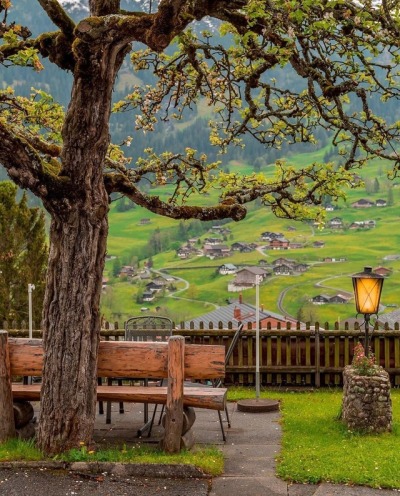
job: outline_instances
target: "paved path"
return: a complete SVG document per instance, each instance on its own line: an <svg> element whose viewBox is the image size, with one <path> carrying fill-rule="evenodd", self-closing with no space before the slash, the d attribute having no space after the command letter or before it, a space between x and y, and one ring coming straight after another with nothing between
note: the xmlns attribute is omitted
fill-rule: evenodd
<svg viewBox="0 0 400 496"><path fill-rule="evenodd" d="M289 484L275 476L275 460L280 451L281 433L279 412L261 413L246 413L237 411L235 403L229 403L232 428L227 431L227 442L223 443L217 412L208 410L198 410L194 433L198 444L214 444L223 450L226 458L224 475L213 479L204 477L194 469L184 467L176 468L146 465L97 465L93 474L87 474L76 465L73 470L54 470L50 467L44 469L40 464L37 468L18 466L7 468L0 464L0 496L157 496L162 494L168 496L388 496L393 496L393 491L372 489L364 487L324 484L317 485L299 484ZM113 404L112 421L110 425L105 425L105 415L96 417L96 442L110 444L116 442L129 444L140 442L158 443L161 427L155 426L152 437L138 440L136 433L143 421L143 413L140 405L126 404L124 414L119 414L117 404Z"/></svg>

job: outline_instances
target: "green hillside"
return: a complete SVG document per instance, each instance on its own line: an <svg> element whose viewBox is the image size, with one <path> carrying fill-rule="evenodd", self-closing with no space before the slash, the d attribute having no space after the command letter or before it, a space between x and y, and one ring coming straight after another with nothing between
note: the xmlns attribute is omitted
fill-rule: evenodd
<svg viewBox="0 0 400 496"><path fill-rule="evenodd" d="M385 164L376 160L361 172L365 185L359 189L348 189L346 201L340 201L336 210L327 213L327 221L335 217L340 217L346 227L342 230L333 230L326 226L320 229L308 223L276 218L268 209L252 204L246 219L238 223L230 222L223 225L231 231L222 243L230 245L235 242L257 243L260 248L267 243L261 241L260 236L263 231L281 232L292 242L301 243L303 248L287 250L258 250L248 253L234 252L231 257L212 260L203 256L195 256L183 261L176 254L176 248L184 244L179 238L179 233L190 221L184 223L154 215L138 207L126 212L117 212L114 204L111 211L108 253L117 258L123 266L138 263L141 271L145 262L149 239L157 233L163 246L161 252L152 256L153 269L167 271L170 275L185 280L186 284L176 279L171 288L158 295L154 301L145 303L137 301L149 280L128 282L112 276L115 259L107 261L105 274L109 281L102 300L102 307L105 318L111 320L122 320L147 308L146 312L157 311L171 316L175 321L188 320L211 310L216 305L224 305L227 299L235 299L239 294L228 292L227 286L234 276L220 276L216 269L225 262L240 265L256 265L263 259L269 263L280 257L289 258L309 265L309 271L299 275L270 277L260 286L260 303L269 310L297 317L301 309L304 318L319 322L342 320L356 315L353 299L346 304L313 305L309 301L314 295L323 294L352 293L351 274L361 271L364 266L384 266L392 270L392 274L385 282L382 297L382 305L390 305L383 311L391 311L398 303L396 287L400 268L400 260L386 260L385 257L400 253L400 231L397 227L399 219L398 209L400 201L398 185L387 180L385 173ZM321 159L326 151L290 156L290 162L299 166ZM385 207L353 208L350 204L362 198L374 201L382 199L394 204ZM374 220L377 226L372 229L347 229L352 222ZM249 289L242 294L245 301L255 304L255 289ZM197 246L201 246L205 238L214 235L207 230L205 225ZM248 172L249 166L242 166L236 162L229 167ZM326 257L346 260L342 262L330 263L321 262ZM320 241L326 244L321 248L313 248L314 241ZM149 223L142 225L142 219L149 219ZM206 198L202 201L210 202L212 198ZM189 231L187 238L194 237Z"/></svg>

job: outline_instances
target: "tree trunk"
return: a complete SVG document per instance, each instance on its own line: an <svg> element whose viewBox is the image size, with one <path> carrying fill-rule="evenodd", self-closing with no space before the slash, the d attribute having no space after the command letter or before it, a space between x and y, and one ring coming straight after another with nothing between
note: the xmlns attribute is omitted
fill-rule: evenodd
<svg viewBox="0 0 400 496"><path fill-rule="evenodd" d="M78 446L80 442L91 444L96 410L96 387L97 353L100 331L100 315L99 306L107 236L107 217L95 224L91 221L89 213L77 207L71 213L67 222L60 223L53 219L50 239L51 243L44 315L44 348L45 352L40 419L38 435L39 446L47 453L55 453Z"/></svg>
<svg viewBox="0 0 400 496"><path fill-rule="evenodd" d="M43 318L44 342L44 364L41 409L38 433L38 446L48 454L54 454L79 445L79 443L91 444L96 411L97 355L100 332L100 299L108 229L109 198L104 186L103 173L104 162L109 143L109 122L112 90L116 73L122 62L125 48L120 46L78 43L76 47L77 60L71 98L63 128L62 170L60 175L65 179L64 196L46 199L45 206L52 215L49 260Z"/></svg>

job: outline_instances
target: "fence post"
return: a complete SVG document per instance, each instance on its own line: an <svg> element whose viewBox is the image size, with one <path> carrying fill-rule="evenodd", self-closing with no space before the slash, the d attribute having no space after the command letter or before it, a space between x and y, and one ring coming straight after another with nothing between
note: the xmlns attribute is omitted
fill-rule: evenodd
<svg viewBox="0 0 400 496"><path fill-rule="evenodd" d="M183 336L171 336L168 342L168 389L166 405L165 426L165 434L162 443L163 448L166 452L173 453L179 452L181 447L181 440L183 428L183 394L184 372L184 348L185 340Z"/></svg>
<svg viewBox="0 0 400 496"><path fill-rule="evenodd" d="M0 420L1 418L0 427L0 443L10 438L15 437L16 433L15 428L12 393L10 365L8 343L8 332L0 329Z"/></svg>
<svg viewBox="0 0 400 496"><path fill-rule="evenodd" d="M319 326L315 325L315 367L316 365L315 374L315 386L320 389L320 341Z"/></svg>

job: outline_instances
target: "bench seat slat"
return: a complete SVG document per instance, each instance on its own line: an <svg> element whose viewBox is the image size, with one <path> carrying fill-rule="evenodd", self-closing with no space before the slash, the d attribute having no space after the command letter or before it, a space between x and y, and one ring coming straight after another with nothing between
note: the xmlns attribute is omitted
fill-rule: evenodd
<svg viewBox="0 0 400 496"><path fill-rule="evenodd" d="M167 397L167 387L119 386L97 386L97 401L106 401L144 403L150 403L165 404ZM216 410L224 410L226 402L227 389L223 388L199 387L190 387L184 387L184 406L189 406L197 408L204 408ZM12 384L13 400L40 401L41 384L24 385L19 384Z"/></svg>

